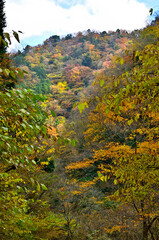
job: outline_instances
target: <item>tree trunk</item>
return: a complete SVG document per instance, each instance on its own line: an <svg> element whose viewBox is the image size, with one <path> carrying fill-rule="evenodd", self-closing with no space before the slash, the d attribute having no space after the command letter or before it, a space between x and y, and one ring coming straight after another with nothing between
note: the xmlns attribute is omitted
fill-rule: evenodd
<svg viewBox="0 0 159 240"><path fill-rule="evenodd" d="M149 232L147 222L145 216L143 219L143 236L142 240L148 240L148 230Z"/></svg>

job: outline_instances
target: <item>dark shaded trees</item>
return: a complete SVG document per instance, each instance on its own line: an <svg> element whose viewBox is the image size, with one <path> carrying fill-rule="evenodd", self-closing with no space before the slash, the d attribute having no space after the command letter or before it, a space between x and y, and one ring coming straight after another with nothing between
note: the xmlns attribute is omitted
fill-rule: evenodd
<svg viewBox="0 0 159 240"><path fill-rule="evenodd" d="M6 1L2 0L0 2L0 34L1 38L0 40L1 42L3 38L4 41L4 29L6 26L6 18L4 10L5 2ZM4 44L1 44L0 47L0 55L4 53L5 53L5 51L6 49Z"/></svg>

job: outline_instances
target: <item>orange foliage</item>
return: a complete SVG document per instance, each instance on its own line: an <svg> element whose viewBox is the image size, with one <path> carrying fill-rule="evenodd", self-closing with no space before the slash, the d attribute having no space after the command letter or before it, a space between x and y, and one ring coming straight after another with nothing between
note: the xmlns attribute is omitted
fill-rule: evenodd
<svg viewBox="0 0 159 240"><path fill-rule="evenodd" d="M53 126L48 126L48 129L47 130L49 135L56 137L58 136L58 134L56 128L52 127Z"/></svg>
<svg viewBox="0 0 159 240"><path fill-rule="evenodd" d="M66 165L66 170L69 171L82 168L86 168L91 165L94 161L92 160L84 159L83 161L72 163L67 166Z"/></svg>
<svg viewBox="0 0 159 240"><path fill-rule="evenodd" d="M116 43L118 44L121 49L127 49L127 44L128 40L127 37L123 37L125 38L122 38L118 39L120 38L116 39Z"/></svg>

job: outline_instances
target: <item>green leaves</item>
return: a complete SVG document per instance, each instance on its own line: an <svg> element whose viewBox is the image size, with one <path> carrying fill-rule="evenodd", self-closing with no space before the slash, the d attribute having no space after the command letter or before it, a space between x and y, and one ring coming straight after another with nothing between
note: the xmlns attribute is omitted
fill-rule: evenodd
<svg viewBox="0 0 159 240"><path fill-rule="evenodd" d="M38 168L35 160L37 155L44 152L46 147L43 147L41 142L48 137L47 130L45 123L48 114L41 108L40 103L46 100L46 97L40 96L36 94L31 90L25 89L13 89L15 81L17 83L17 76L22 78L25 71L16 70L11 64L11 60L4 51L4 56L1 60L0 69L0 131L0 153L1 157L0 166L0 213L2 221L0 223L1 235L3 239L27 239L42 238L37 235L37 229L39 228L48 226L48 219L45 220L46 202L40 200L40 194L47 190L46 186L38 182L37 175ZM0 36L0 45L7 46L11 43L10 34L4 33L5 39L4 41ZM13 30L13 35L18 42L20 42L18 33ZM51 113L55 116L54 112Z"/></svg>
<svg viewBox="0 0 159 240"><path fill-rule="evenodd" d="M74 146L76 146L76 141L73 139L71 139L67 138L66 140L71 144Z"/></svg>
<svg viewBox="0 0 159 240"><path fill-rule="evenodd" d="M43 191L44 190L48 190L46 186L44 184L40 184Z"/></svg>
<svg viewBox="0 0 159 240"><path fill-rule="evenodd" d="M106 108L106 114L108 114L110 110L108 109L110 108Z"/></svg>
<svg viewBox="0 0 159 240"><path fill-rule="evenodd" d="M39 136L43 133L43 137L47 134L47 130L44 124L44 112L36 103L38 100L36 96L32 91L28 90L9 90L5 92L0 92L0 103L1 101L0 110L1 108L0 117L0 125L1 127L0 132L1 136L1 140L5 142L5 145L1 145L0 148L1 148L4 161L9 162L14 162L21 163L22 157L27 165L27 160L29 155L33 153L35 147L31 144L30 140L35 138L38 134ZM20 151L23 150L23 153Z"/></svg>
<svg viewBox="0 0 159 240"><path fill-rule="evenodd" d="M99 172L98 171L98 176L101 181L106 182L107 182L108 178L108 176L106 174L105 176Z"/></svg>
<svg viewBox="0 0 159 240"><path fill-rule="evenodd" d="M78 106L78 108L80 112L81 114L85 108L85 104L84 103L80 103Z"/></svg>
<svg viewBox="0 0 159 240"><path fill-rule="evenodd" d="M37 181L37 191L39 191L40 193L41 188L39 183Z"/></svg>
<svg viewBox="0 0 159 240"><path fill-rule="evenodd" d="M120 64L123 65L124 61L124 59L122 57L120 60Z"/></svg>
<svg viewBox="0 0 159 240"><path fill-rule="evenodd" d="M10 76L14 79L16 79L16 75L14 71L10 71Z"/></svg>
<svg viewBox="0 0 159 240"><path fill-rule="evenodd" d="M79 111L81 114L86 107L88 108L88 103L86 102L82 103L79 103L78 106Z"/></svg>
<svg viewBox="0 0 159 240"><path fill-rule="evenodd" d="M9 44L11 44L10 34L8 33L4 33L5 38L9 41Z"/></svg>
<svg viewBox="0 0 159 240"><path fill-rule="evenodd" d="M114 179L114 183L116 186L118 182L117 179Z"/></svg>
<svg viewBox="0 0 159 240"><path fill-rule="evenodd" d="M1 38L3 37L1 35L0 38L0 46L3 44L8 47L8 42L11 46L11 38L12 36L7 32L4 33L5 40ZM17 33L16 31L12 30L13 35L17 42L20 43L19 34L17 34L20 33L22 33L22 31L17 31L19 32Z"/></svg>
<svg viewBox="0 0 159 240"><path fill-rule="evenodd" d="M133 123L133 119L129 119L131 120L127 121L127 123L129 126Z"/></svg>
<svg viewBox="0 0 159 240"><path fill-rule="evenodd" d="M7 77L8 77L10 73L10 70L5 68L4 70L3 68L3 72L6 78Z"/></svg>
<svg viewBox="0 0 159 240"><path fill-rule="evenodd" d="M20 41L18 33L13 30L13 35L18 42L20 43Z"/></svg>
<svg viewBox="0 0 159 240"><path fill-rule="evenodd" d="M100 86L101 88L104 84L104 80L102 78L100 81Z"/></svg>
<svg viewBox="0 0 159 240"><path fill-rule="evenodd" d="M37 191L40 192L42 190L40 189L47 191L48 190L46 186L43 184L38 182L36 183L37 185ZM32 180L33 180L33 179L32 178ZM34 184L34 183L33 182L33 184Z"/></svg>
<svg viewBox="0 0 159 240"><path fill-rule="evenodd" d="M57 117L55 112L52 110L51 109L51 113L53 117Z"/></svg>

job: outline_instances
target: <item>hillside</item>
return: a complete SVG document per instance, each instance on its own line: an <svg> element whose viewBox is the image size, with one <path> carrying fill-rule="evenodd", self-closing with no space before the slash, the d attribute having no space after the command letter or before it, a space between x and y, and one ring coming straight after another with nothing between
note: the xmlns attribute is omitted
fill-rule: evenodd
<svg viewBox="0 0 159 240"><path fill-rule="evenodd" d="M15 90L5 90L1 92L3 101L2 110L5 114L2 118L3 134L3 157L7 163L2 163L1 167L4 173L2 183L8 191L8 195L4 192L4 199L0 200L6 204L11 203L13 210L11 219L9 210L2 209L4 219L7 214L8 219L5 223L7 228L6 235L10 239L9 223L16 218L16 211L18 212L17 222L15 221L16 230L14 233L15 239L78 240L141 240L159 239L159 188L158 184L159 148L158 141L159 117L159 24L157 19L144 29L129 33L119 29L115 32L80 32L73 36L69 34L61 39L56 35L52 36L41 45L34 47L27 46L23 52L19 52L13 56L14 64L25 72L23 80L20 76ZM4 82L19 71L10 69L7 76L6 67L2 70ZM17 204L19 211L14 210ZM34 93L46 95L42 97ZM23 206L18 206L24 201ZM27 89L33 89L35 93Z"/></svg>
<svg viewBox="0 0 159 240"><path fill-rule="evenodd" d="M133 34L129 34L125 31L119 30L107 33L106 32L98 33L88 30L83 33L80 32L73 36L69 33L65 38L61 39L57 35L52 36L41 45L34 47L27 46L22 53L18 53L14 58L16 65L26 71L27 73L24 80L20 86L34 89L38 93L49 95L49 104L48 108L51 110L55 110L57 115L66 117L67 118L75 102L79 101L81 92L86 88L92 84L97 77L98 74L111 71L112 68L114 68L115 58L117 54L122 56L127 48L132 45Z"/></svg>

